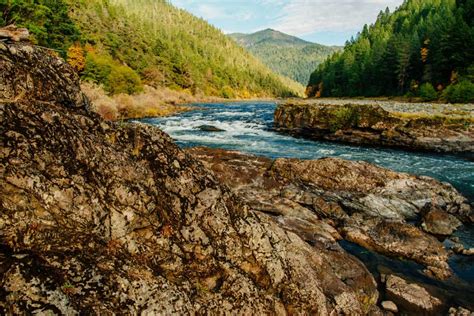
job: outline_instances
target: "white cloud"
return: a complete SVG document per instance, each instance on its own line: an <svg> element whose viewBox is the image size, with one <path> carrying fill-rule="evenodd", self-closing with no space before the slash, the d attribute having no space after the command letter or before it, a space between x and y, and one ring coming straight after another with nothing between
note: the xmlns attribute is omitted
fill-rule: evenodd
<svg viewBox="0 0 474 316"><path fill-rule="evenodd" d="M288 0L282 7L280 15L274 19L272 27L286 33L297 35L304 35L324 31L334 31L341 32L355 30L359 30L364 24L375 20L379 12L388 6L392 10L403 2L403 0L335 0L331 1L327 0ZM270 3L270 0L260 0L261 3Z"/></svg>

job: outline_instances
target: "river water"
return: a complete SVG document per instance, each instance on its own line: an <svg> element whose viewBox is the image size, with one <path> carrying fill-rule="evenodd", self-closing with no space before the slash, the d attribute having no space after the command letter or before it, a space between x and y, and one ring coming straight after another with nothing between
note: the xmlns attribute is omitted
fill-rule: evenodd
<svg viewBox="0 0 474 316"><path fill-rule="evenodd" d="M164 118L146 118L140 122L156 125L173 137L181 147L204 146L235 150L273 158L286 157L290 158L311 159L326 157L336 157L353 160L363 160L398 171L430 176L442 181L449 182L472 201L474 201L474 163L465 159L451 155L445 155L418 153L389 149L361 147L328 142L321 142L302 139L280 134L272 130L273 124L273 114L276 106L275 102L241 102L237 103L209 104L196 104L202 109ZM198 129L204 125L209 125L224 130L223 132L208 132Z"/></svg>
<svg viewBox="0 0 474 316"><path fill-rule="evenodd" d="M362 147L329 142L313 141L281 134L273 130L273 114L276 106L275 102L236 102L238 103L196 104L197 110L163 118L147 118L138 121L157 126L169 134L182 147L204 146L234 150L272 158L285 157L289 158L314 159L325 157L335 157L352 160L364 160L397 171L429 176L451 184L472 201L474 201L474 162L462 157L453 155L420 153L391 149ZM358 246L345 243L343 247L364 261L370 270L376 273L382 269L387 269L407 275L424 284L432 283L422 276L419 269L410 263L400 263L388 258L362 250ZM461 279L441 284L432 284L452 293L453 287L459 291L455 296L462 295L465 299L464 304L474 302L474 295L465 295L466 291L474 294L474 262L473 257L453 256L449 262L455 273ZM474 227L463 227L456 234L467 247L474 247ZM201 130L201 126L210 126L223 130L217 133Z"/></svg>

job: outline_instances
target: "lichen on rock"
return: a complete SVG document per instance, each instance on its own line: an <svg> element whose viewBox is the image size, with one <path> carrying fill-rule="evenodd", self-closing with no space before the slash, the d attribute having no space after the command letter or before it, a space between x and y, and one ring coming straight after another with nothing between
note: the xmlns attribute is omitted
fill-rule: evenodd
<svg viewBox="0 0 474 316"><path fill-rule="evenodd" d="M158 314L230 313L247 314L366 314L377 309L378 292L375 281L363 264L343 251L313 246L263 213L257 212L222 184L199 162L176 146L166 134L153 127L105 122L89 110L88 103L80 91L77 74L61 60L42 49L24 44L0 44L0 78L1 161L0 196L0 312L7 314L42 313L65 314Z"/></svg>

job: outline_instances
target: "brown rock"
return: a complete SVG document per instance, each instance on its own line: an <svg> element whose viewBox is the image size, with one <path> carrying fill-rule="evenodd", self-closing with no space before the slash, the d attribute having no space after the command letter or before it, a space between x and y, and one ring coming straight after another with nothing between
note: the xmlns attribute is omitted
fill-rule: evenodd
<svg viewBox="0 0 474 316"><path fill-rule="evenodd" d="M432 234L449 236L460 226L462 225L462 222L452 215L438 209L433 209L423 216L423 220L422 225L423 230Z"/></svg>
<svg viewBox="0 0 474 316"><path fill-rule="evenodd" d="M345 100L343 104L330 100L323 101L317 100L310 100L296 103L292 100L278 106L274 115L275 127L281 131L313 139L319 139L349 143L372 146L380 146L404 148L412 150L443 152L474 152L474 128L469 123L469 119L451 118L445 120L441 119L442 116L430 115L426 117L414 118L396 115L382 108L377 102Z"/></svg>
<svg viewBox="0 0 474 316"><path fill-rule="evenodd" d="M386 281L386 286L387 296L397 304L402 310L419 315L433 315L439 313L442 304L440 300L430 294L422 287L414 283L410 283L399 277L392 275L388 275Z"/></svg>
<svg viewBox="0 0 474 316"><path fill-rule="evenodd" d="M398 313L398 308L396 304L394 302L390 301L383 301L381 304L382 308L387 311L394 313Z"/></svg>
<svg viewBox="0 0 474 316"><path fill-rule="evenodd" d="M27 41L29 40L29 33L28 29L24 28L18 28L14 25L10 25L0 29L0 39L6 39L14 42Z"/></svg>
<svg viewBox="0 0 474 316"><path fill-rule="evenodd" d="M427 266L432 275L440 279L446 279L451 276L452 272L447 262L449 253L436 238L425 233L416 227L412 225L404 223L385 221L379 218L368 218L361 216L353 216L346 221L342 227L342 234L345 239L360 245L366 248L387 255L409 259Z"/></svg>
<svg viewBox="0 0 474 316"><path fill-rule="evenodd" d="M471 256L474 255L474 248L469 248L471 249L463 249L462 254L467 256Z"/></svg>
<svg viewBox="0 0 474 316"><path fill-rule="evenodd" d="M451 307L448 312L448 316L474 316L474 312L472 312L464 308L460 307L457 308Z"/></svg>
<svg viewBox="0 0 474 316"><path fill-rule="evenodd" d="M415 226L404 222L424 212L427 206L443 208L463 219L468 219L471 210L465 198L461 196L450 186L426 177L417 177L395 172L362 162L356 162L330 158L304 161L296 159L278 159L273 162L269 159L251 156L235 152L205 148L194 148L187 151L203 162L222 182L226 184L256 210L272 215L281 226L292 231L308 242L329 245L341 237L382 254L413 260L427 266L430 276L445 279L451 275L451 271L447 263L448 253L438 240ZM329 225L335 228L339 234L330 229Z"/></svg>
<svg viewBox="0 0 474 316"><path fill-rule="evenodd" d="M334 230L309 213L301 217L309 235L318 233L306 223L316 222L329 231L317 237L318 242L311 246L291 230L301 224L298 218L281 225L275 217L253 210L219 181L200 163L178 148L167 135L155 128L139 125L124 125L104 122L89 110L77 84L78 78L70 67L44 50L21 44L0 44L0 132L1 138L0 163L0 314L60 313L65 314L209 314L238 312L244 314L364 314L377 309L378 292L374 279L361 263L341 249L332 248ZM282 215L290 210L282 208Z"/></svg>

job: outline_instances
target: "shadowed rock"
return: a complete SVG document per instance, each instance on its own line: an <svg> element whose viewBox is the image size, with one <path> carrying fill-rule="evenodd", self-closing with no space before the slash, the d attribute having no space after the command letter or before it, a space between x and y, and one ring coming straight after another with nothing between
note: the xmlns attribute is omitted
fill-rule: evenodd
<svg viewBox="0 0 474 316"><path fill-rule="evenodd" d="M211 125L202 125L198 127L199 130L207 132L223 132L226 130L221 129Z"/></svg>

